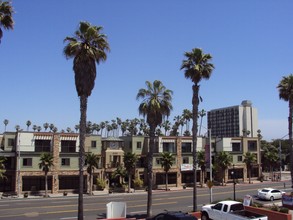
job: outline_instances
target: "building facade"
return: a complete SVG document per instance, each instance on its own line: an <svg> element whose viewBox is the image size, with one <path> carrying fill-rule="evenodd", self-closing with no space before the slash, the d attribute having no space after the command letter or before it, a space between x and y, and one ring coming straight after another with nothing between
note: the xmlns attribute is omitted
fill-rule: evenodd
<svg viewBox="0 0 293 220"><path fill-rule="evenodd" d="M77 191L79 183L79 135L76 133L61 133L20 131L18 132L6 132L0 136L0 155L6 158L5 166L6 170L5 175L7 178L0 180L0 191L13 192L20 194L26 192L38 193L45 190L45 178L44 173L39 167L40 157L42 153L47 152L53 155L53 164L48 175L48 188L51 193L58 193L66 191ZM146 168L149 138L142 136L128 136L103 138L99 135L95 135L91 134L86 136L85 145L85 152L97 154L99 158L99 166L94 171L93 175L94 185L97 178L104 179L107 183L107 188L116 181L111 175L119 166L123 166L123 158L124 152L131 152L137 154L138 158L133 178L141 178L146 186L147 182L147 173ZM168 174L169 185L180 187L184 185L193 184L193 176L192 137L172 136L156 136L153 163L154 188L164 187L165 183L165 173L161 165L161 153L166 152L171 152L175 158L174 164ZM211 138L211 145L209 145L209 139L204 137L197 137L197 151L205 151L206 157L211 151L212 164L214 164L217 153L221 151L226 151L232 154L235 174L240 181L247 181L247 172L245 164L243 162L243 155L248 151L256 154L257 161L253 167L252 178L258 178L261 173L260 148L259 139L253 137L215 138ZM84 171L85 188L84 191L88 193L89 179L89 175L85 166ZM197 167L198 182L208 175L209 170L206 170L206 175L200 175L200 167ZM227 169L225 174L228 180L232 179L231 172L232 166ZM217 178L217 173L214 173L214 177Z"/></svg>
<svg viewBox="0 0 293 220"><path fill-rule="evenodd" d="M258 137L258 122L257 109L253 107L251 101L246 100L242 101L241 105L222 108L211 110L208 112L207 117L208 123L208 127L211 131L212 137L238 137L242 136L251 137Z"/></svg>

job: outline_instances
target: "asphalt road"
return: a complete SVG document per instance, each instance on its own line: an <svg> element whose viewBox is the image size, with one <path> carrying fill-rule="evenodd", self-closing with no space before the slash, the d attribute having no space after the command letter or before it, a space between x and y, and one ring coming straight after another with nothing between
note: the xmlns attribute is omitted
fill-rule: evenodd
<svg viewBox="0 0 293 220"><path fill-rule="evenodd" d="M22 198L12 199L4 199L0 200L0 219L11 220L69 220L77 219L77 212L78 196L74 196L51 198L32 198L26 199ZM121 202L125 202L127 207L127 215L130 217L145 217L146 212L147 196L146 192L140 192L140 193L100 195L96 196L84 196L84 212L85 220L90 220L105 217L107 212L106 205L107 203L116 201ZM190 187L190 189L166 191L153 191L153 204L152 206L153 214L155 214L165 211L163 210L175 211L179 210L185 212L192 211L193 205L192 201L193 197L193 191ZM290 184L289 182L263 182L264 183L250 184L237 184L235 187L236 198L242 198L248 194L252 196L256 196L257 189L265 187L272 187L282 189L284 190L284 183L287 186L284 191L291 191ZM213 187L213 191L212 195L213 201L217 201L229 198L232 199L234 194L233 185L228 185L226 186L221 186ZM198 210L202 205L210 203L210 193L208 188L197 188L198 198L197 196ZM264 203L269 203L262 201L258 201Z"/></svg>

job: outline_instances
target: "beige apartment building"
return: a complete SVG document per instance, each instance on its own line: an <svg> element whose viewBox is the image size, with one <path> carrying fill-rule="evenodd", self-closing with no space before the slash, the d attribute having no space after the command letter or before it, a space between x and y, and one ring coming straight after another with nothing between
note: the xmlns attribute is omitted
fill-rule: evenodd
<svg viewBox="0 0 293 220"><path fill-rule="evenodd" d="M27 192L37 192L44 191L45 187L45 182L44 173L39 167L40 157L43 152L49 152L53 154L54 160L54 164L48 175L50 193L57 193L67 191L74 191L78 189L79 175L78 167L79 137L78 133L63 133L41 132L20 131L18 132L4 132L0 137L0 156L7 157L5 179L1 180L0 191L20 193ZM147 181L146 174L146 167L149 138L144 136L128 136L103 138L99 135L90 134L86 136L85 147L85 152L91 152L99 156L99 167L94 172L94 185L96 178L101 178L106 180L109 186L112 182L111 174L116 170L119 165L123 165L123 158L124 152L131 152L136 154L139 159L136 165L135 174L133 178L141 178L146 185ZM162 136L156 137L153 161L154 188L163 187L165 183L165 174L161 166L161 152L170 152L175 156L175 161L168 175L169 185L180 187L184 185L193 184L193 174L192 137L172 136ZM258 138L250 137L238 137L234 138L211 138L211 156L214 164L216 152L227 151L233 156L234 171L239 181L247 181L247 171L243 159L244 153L248 151L255 153L257 157L257 161L253 168L252 177L257 178L261 175L260 146ZM197 151L209 149L209 138L205 137L197 137ZM84 171L85 187L84 191L88 192L88 174L85 166ZM233 168L232 165L226 172L226 179L232 180L231 172ZM197 167L198 182L200 180L200 168ZM213 176L217 179L217 173Z"/></svg>

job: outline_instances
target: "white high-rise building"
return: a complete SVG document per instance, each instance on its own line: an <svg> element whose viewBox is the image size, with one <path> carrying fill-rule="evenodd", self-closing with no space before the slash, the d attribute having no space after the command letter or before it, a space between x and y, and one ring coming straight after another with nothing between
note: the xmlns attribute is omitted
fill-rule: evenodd
<svg viewBox="0 0 293 220"><path fill-rule="evenodd" d="M251 101L245 100L240 105L222 108L211 110L209 111L207 116L208 124L208 128L211 129L211 135L214 137L238 137L242 136L249 137L258 137L258 122L257 109L252 107Z"/></svg>

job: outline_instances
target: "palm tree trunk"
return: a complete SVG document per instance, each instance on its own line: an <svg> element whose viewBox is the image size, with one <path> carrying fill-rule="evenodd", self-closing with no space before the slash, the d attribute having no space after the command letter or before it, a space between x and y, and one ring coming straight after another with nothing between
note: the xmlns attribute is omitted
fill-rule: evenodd
<svg viewBox="0 0 293 220"><path fill-rule="evenodd" d="M192 86L193 92L192 102L193 108L193 124L192 128L193 150L193 179L194 184L193 187L193 211L197 211L197 123L198 109L199 101L198 97L199 93L199 85L195 84Z"/></svg>
<svg viewBox="0 0 293 220"><path fill-rule="evenodd" d="M249 167L249 185L251 182L251 167Z"/></svg>
<svg viewBox="0 0 293 220"><path fill-rule="evenodd" d="M147 217L151 217L152 213L152 196L153 178L153 170L152 172L153 163L152 165L153 159L154 144L155 132L155 126L152 124L150 124L150 140L149 145L148 162L148 170L147 168L148 176L148 192L147 209Z"/></svg>
<svg viewBox="0 0 293 220"><path fill-rule="evenodd" d="M291 188L293 188L293 147L292 130L292 125L293 109L293 101L291 98L289 101L289 112L288 123L289 135L289 139L290 155L290 165L291 167L290 166L291 180Z"/></svg>
<svg viewBox="0 0 293 220"><path fill-rule="evenodd" d="M84 182L83 169L85 162L85 151L84 147L85 143L86 125L86 121L87 101L87 96L85 95L81 95L80 98L80 114L81 112L80 119L80 127L79 134L80 138L79 155L79 188L78 207L78 220L83 220L83 196Z"/></svg>
<svg viewBox="0 0 293 220"><path fill-rule="evenodd" d="M92 170L91 170L89 178L90 178L89 180L90 182L90 184L89 189L90 187L89 191L89 195L92 195L92 191L93 179L93 175Z"/></svg>
<svg viewBox="0 0 293 220"><path fill-rule="evenodd" d="M48 195L48 184L47 177L47 173L45 173L45 196L47 199Z"/></svg>
<svg viewBox="0 0 293 220"><path fill-rule="evenodd" d="M165 182L166 191L168 191L168 172L165 172L166 184Z"/></svg>
<svg viewBox="0 0 293 220"><path fill-rule="evenodd" d="M128 193L130 193L131 188L131 184L132 176L130 172L128 179Z"/></svg>

